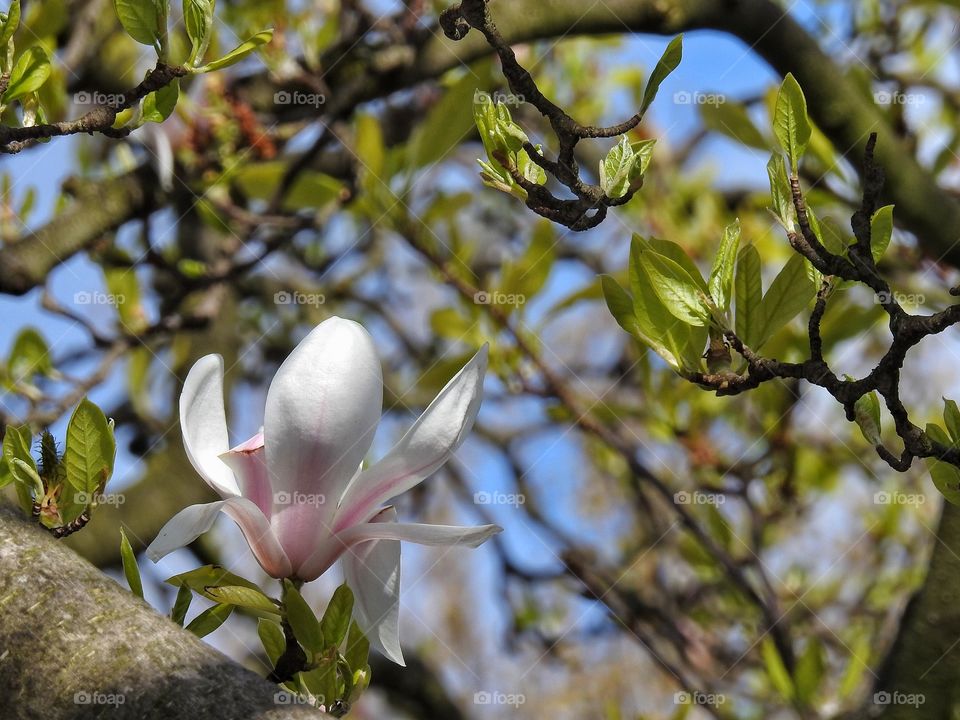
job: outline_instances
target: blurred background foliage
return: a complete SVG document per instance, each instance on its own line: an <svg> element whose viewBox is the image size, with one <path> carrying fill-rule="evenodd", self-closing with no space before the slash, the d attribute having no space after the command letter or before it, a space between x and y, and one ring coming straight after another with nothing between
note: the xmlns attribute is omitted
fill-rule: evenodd
<svg viewBox="0 0 960 720"><path fill-rule="evenodd" d="M372 689L353 717L814 718L852 715L872 703L910 595L925 582L930 554L947 542L939 524L940 500L920 462L902 476L887 469L828 395L784 382L735 398L717 398L693 386L621 331L601 300L598 273L625 277L631 233L673 240L708 270L724 227L739 217L745 242L757 245L767 284L792 253L772 214L764 165L773 146L769 115L780 77L746 47L715 31L687 35L684 61L630 140L659 139L641 193L592 231L577 234L536 217L513 198L481 186L476 159L484 155L472 121L475 92L507 93L496 62L485 56L438 74L425 53L438 44L435 18L446 2L220 1L214 55L266 26L276 28L273 43L232 71L184 80L180 104L169 121L123 140L83 137L54 140L3 161L0 259L18 247L53 258L28 294L0 296L5 362L2 420L59 428L76 400L89 393L116 422L120 450L113 488L125 501L98 507L89 526L66 542L112 573L119 567L118 525L139 552L177 509L210 496L183 456L175 410L180 381L196 357L216 351L226 358L235 439L259 427L266 382L306 330L333 313L356 319L372 330L383 355L387 414L373 452L378 457L482 342L491 342L491 366L481 418L457 461L400 502L400 513L428 520L496 521L507 531L479 552L411 552L403 598L403 642L416 652L407 670L375 664ZM959 190L957 9L949 3L817 2L785 9L816 39L947 195ZM49 122L76 116L79 94L123 92L153 63L121 30L108 0L25 2L25 34L55 51L52 75L40 94ZM583 123L617 122L639 106L644 79L669 38L624 33L600 38L562 35L516 47L546 95ZM852 289L833 302L824 321L825 350L839 371L864 373L879 355L888 333L873 297ZM844 236L858 199L858 169L818 130L801 175L822 221ZM943 307L957 275L904 227L880 266L895 287L933 309ZM901 390L918 421L938 416L941 396L956 391L957 337L948 332L908 359ZM174 595L158 581L201 560L258 572L234 528L227 524L145 575L147 598L166 611ZM235 617L209 638L228 654L261 671L253 620ZM805 315L770 340L765 354L787 360L806 352ZM555 152L542 117L521 103L510 109L532 140ZM581 167L595 169L614 140L579 146ZM484 704L483 691L524 697L518 705ZM719 694L724 701L693 707L683 693ZM319 605L338 582L331 577L310 589ZM182 30L172 36L173 56L187 52Z"/></svg>

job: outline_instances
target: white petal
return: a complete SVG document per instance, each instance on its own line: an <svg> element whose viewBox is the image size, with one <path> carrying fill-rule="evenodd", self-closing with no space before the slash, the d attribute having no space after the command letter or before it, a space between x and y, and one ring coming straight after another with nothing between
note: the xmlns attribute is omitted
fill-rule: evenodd
<svg viewBox="0 0 960 720"><path fill-rule="evenodd" d="M376 523L372 522L355 526L335 536L343 546L350 547L357 543L372 539L386 539L412 542L423 545L444 546L452 546L463 545L475 548L494 535L502 531L502 527L495 525L471 526L456 526L410 523Z"/></svg>
<svg viewBox="0 0 960 720"><path fill-rule="evenodd" d="M223 397L223 358L218 355L207 355L196 362L185 380L179 403L180 419L185 451L195 469L216 492L225 498L239 495L239 488L231 471L218 457L230 449Z"/></svg>
<svg viewBox="0 0 960 720"><path fill-rule="evenodd" d="M472 427L482 400L483 381L487 365L487 347L485 344L475 355L443 389L409 430L384 458L357 476L344 493L334 526L337 532L367 520L383 505L392 498L412 488L441 467L460 446Z"/></svg>
<svg viewBox="0 0 960 720"><path fill-rule="evenodd" d="M242 496L254 502L269 519L272 513L273 496L266 465L263 433L259 432L248 440L220 456L221 461L227 465L234 473Z"/></svg>
<svg viewBox="0 0 960 720"><path fill-rule="evenodd" d="M166 523L146 551L147 556L155 562L171 552L187 545L212 528L220 511L228 515L238 524L259 565L273 577L286 577L291 575L292 569L287 557L272 531L268 520L254 503L244 498L236 497L216 502L189 506L178 513Z"/></svg>
<svg viewBox="0 0 960 720"><path fill-rule="evenodd" d="M355 598L354 610L357 621L372 646L395 663L404 666L399 635L400 555L400 542L392 540L376 540L361 543L350 549L340 558L346 584L353 590ZM392 507L377 516L375 522L396 522L396 512Z"/></svg>
<svg viewBox="0 0 960 720"><path fill-rule="evenodd" d="M382 380L380 364L370 335L357 323L335 317L323 322L306 337L282 364L271 384L267 397L264 425L267 465L275 497L305 496L314 499L316 512L310 525L302 522L302 508L295 504L275 502L272 523L295 568L312 552L321 533L328 533L336 503L370 446L382 411ZM322 496L326 502L315 502Z"/></svg>

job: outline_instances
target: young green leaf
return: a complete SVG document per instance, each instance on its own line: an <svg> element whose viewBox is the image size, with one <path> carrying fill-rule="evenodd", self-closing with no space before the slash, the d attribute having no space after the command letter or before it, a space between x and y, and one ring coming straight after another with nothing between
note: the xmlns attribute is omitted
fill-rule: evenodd
<svg viewBox="0 0 960 720"><path fill-rule="evenodd" d="M781 86L777 100L774 115L774 131L782 147L787 154L793 173L797 171L799 161L804 152L811 135L811 126L808 119L805 99L801 89L793 75L788 72Z"/></svg>
<svg viewBox="0 0 960 720"><path fill-rule="evenodd" d="M256 590L260 589L255 583L225 570L221 565L206 565L196 569L170 577L164 582L175 586L186 587L195 592L206 594L212 588L226 586L240 586Z"/></svg>
<svg viewBox="0 0 960 720"><path fill-rule="evenodd" d="M810 637L804 650L798 659L794 673L795 686L798 700L805 704L811 704L823 679L826 668L822 644L816 638Z"/></svg>
<svg viewBox="0 0 960 720"><path fill-rule="evenodd" d="M876 392L870 392L860 397L854 405L855 420L867 442L875 447L882 444L881 433L880 404Z"/></svg>
<svg viewBox="0 0 960 720"><path fill-rule="evenodd" d="M639 335L640 331L634 311L633 300L630 296L613 277L605 274L600 276L602 290L607 306L614 318L625 331L634 336Z"/></svg>
<svg viewBox="0 0 960 720"><path fill-rule="evenodd" d="M206 65L197 68L196 73L207 73L228 67L239 62L262 46L270 42L273 36L273 28L259 32L224 56Z"/></svg>
<svg viewBox="0 0 960 720"><path fill-rule="evenodd" d="M943 419L951 440L952 444L960 446L960 411L955 401L943 397L944 406L943 415Z"/></svg>
<svg viewBox="0 0 960 720"><path fill-rule="evenodd" d="M154 46L159 43L163 28L160 27L160 20L166 16L165 7L167 0L114 0L114 5L122 26L129 36L143 45Z"/></svg>
<svg viewBox="0 0 960 720"><path fill-rule="evenodd" d="M720 246L712 268L708 284L709 293L714 302L721 311L725 311L729 308L732 296L734 273L739 246L741 233L739 218L733 223L727 226L724 230Z"/></svg>
<svg viewBox="0 0 960 720"><path fill-rule="evenodd" d="M10 379L17 383L28 382L35 374L49 375L53 370L53 365L49 355L49 349L46 342L41 334L33 328L25 328L17 335L10 353L7 366Z"/></svg>
<svg viewBox="0 0 960 720"><path fill-rule="evenodd" d="M816 293L816 288L807 271L807 261L801 256L795 253L776 277L763 297L761 305L762 324L755 340L754 350L758 350L773 334L782 328L808 305Z"/></svg>
<svg viewBox="0 0 960 720"><path fill-rule="evenodd" d="M14 476L5 458L0 455L0 489L4 488L14 481Z"/></svg>
<svg viewBox="0 0 960 720"><path fill-rule="evenodd" d="M331 706L338 696L337 687L337 666L335 660L325 657L316 668L300 673L300 679L307 690L323 704Z"/></svg>
<svg viewBox="0 0 960 720"><path fill-rule="evenodd" d="M320 622L321 631L326 644L330 646L339 647L346 635L350 625L353 608L354 598L353 593L345 582L336 589L328 605Z"/></svg>
<svg viewBox="0 0 960 720"><path fill-rule="evenodd" d="M878 209L871 218L871 252L875 263L878 262L885 252L891 241L893 229L893 205L888 205Z"/></svg>
<svg viewBox="0 0 960 720"><path fill-rule="evenodd" d="M766 669L768 677L774 687L784 699L791 700L794 695L794 685L789 673L786 668L775 644L770 637L766 637L761 644L761 653Z"/></svg>
<svg viewBox="0 0 960 720"><path fill-rule="evenodd" d="M716 132L722 133L746 146L768 151L770 145L768 141L754 124L743 105L735 102L720 102L718 103L705 103L700 106L700 113L705 127Z"/></svg>
<svg viewBox="0 0 960 720"><path fill-rule="evenodd" d="M687 271L676 262L641 245L640 254L640 261L655 292L668 311L678 319L695 326L705 326L709 321L710 313L701 298L702 292Z"/></svg>
<svg viewBox="0 0 960 720"><path fill-rule="evenodd" d="M123 529L121 527L121 543L120 547L122 566L130 591L138 597L143 598L143 591L141 578L135 554Z"/></svg>
<svg viewBox="0 0 960 720"><path fill-rule="evenodd" d="M0 63L5 71L7 68L6 64L8 52L12 52L10 45L15 33L19 29L21 17L21 0L14 0L10 5L9 11L5 15L0 32Z"/></svg>
<svg viewBox="0 0 960 720"><path fill-rule="evenodd" d="M36 91L46 82L51 73L51 66L47 53L41 46L37 45L30 48L20 56L11 72L8 86L3 95L3 103L9 103Z"/></svg>
<svg viewBox="0 0 960 720"><path fill-rule="evenodd" d="M313 611L297 589L290 581L285 579L283 582L284 588L283 600L287 618L297 639L307 650L317 653L321 652L325 649L324 637L320 625Z"/></svg>
<svg viewBox="0 0 960 720"><path fill-rule="evenodd" d="M783 226L789 231L793 231L795 226L793 220L793 207L791 191L782 154L773 154L767 164L767 170L772 197L773 209Z"/></svg>
<svg viewBox="0 0 960 720"><path fill-rule="evenodd" d="M194 66L200 63L209 45L212 34L215 4L215 0L183 0L182 6L184 23L187 34L191 42L191 51L187 63Z"/></svg>
<svg viewBox="0 0 960 720"><path fill-rule="evenodd" d="M926 463L935 486L947 501L955 505L960 505L960 469L953 465L942 461L936 458L927 458ZM930 423L925 428L926 434L933 440L948 447L955 445L945 431L936 424Z"/></svg>
<svg viewBox="0 0 960 720"><path fill-rule="evenodd" d="M272 665L275 666L278 660L282 655L286 647L286 643L283 632L277 623L269 619L261 618L258 621L258 635L266 653Z"/></svg>
<svg viewBox="0 0 960 720"><path fill-rule="evenodd" d="M639 113L644 114L655 98L661 84L678 66L682 58L682 35L678 35L668 45L648 79L644 92Z"/></svg>
<svg viewBox="0 0 960 720"><path fill-rule="evenodd" d="M242 586L225 585L225 586L210 587L206 589L206 595L217 602L245 608L259 613L280 614L280 608L273 602L260 590Z"/></svg>
<svg viewBox="0 0 960 720"><path fill-rule="evenodd" d="M735 279L735 301L736 305L735 324L735 333L747 346L752 348L763 323L761 271L761 261L758 253L753 245L744 246L738 256Z"/></svg>
<svg viewBox="0 0 960 720"><path fill-rule="evenodd" d="M181 585L178 589L174 604L171 611L171 619L176 623L182 627L185 619L186 614L192 601L193 594L190 588L185 585Z"/></svg>
<svg viewBox="0 0 960 720"><path fill-rule="evenodd" d="M68 482L78 492L92 494L104 485L112 473L116 447L112 428L100 408L85 398L80 403L71 417L67 429L66 446L63 459L66 469Z"/></svg>
<svg viewBox="0 0 960 720"><path fill-rule="evenodd" d="M186 626L186 630L201 638L209 634L221 626L232 613L234 608L232 605L218 604L204 611L197 616Z"/></svg>
<svg viewBox="0 0 960 720"><path fill-rule="evenodd" d="M357 623L351 622L344 653L345 660L353 672L363 668L367 665L369 654L369 642Z"/></svg>
<svg viewBox="0 0 960 720"><path fill-rule="evenodd" d="M158 90L147 95L143 101L142 122L162 122L168 118L174 110L179 99L179 79L175 78L169 84Z"/></svg>

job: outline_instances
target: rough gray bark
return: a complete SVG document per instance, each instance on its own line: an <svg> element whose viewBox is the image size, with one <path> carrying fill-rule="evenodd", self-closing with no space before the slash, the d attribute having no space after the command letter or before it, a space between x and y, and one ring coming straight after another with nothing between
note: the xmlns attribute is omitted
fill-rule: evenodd
<svg viewBox="0 0 960 720"><path fill-rule="evenodd" d="M327 717L312 707L276 703L277 686L236 664L144 603L13 509L5 506L0 507L0 714L6 720L49 720L108 717L112 720L227 720L286 720ZM110 696L123 699L122 704L106 704Z"/></svg>

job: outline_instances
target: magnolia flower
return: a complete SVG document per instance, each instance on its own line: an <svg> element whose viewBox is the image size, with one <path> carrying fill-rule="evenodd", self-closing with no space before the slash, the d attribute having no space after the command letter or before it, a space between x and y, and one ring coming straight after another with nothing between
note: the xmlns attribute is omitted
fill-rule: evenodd
<svg viewBox="0 0 960 720"><path fill-rule="evenodd" d="M380 365L370 334L356 322L333 317L318 325L285 360L272 381L267 395L263 430L230 450L223 396L223 359L212 354L198 360L186 378L180 400L180 418L186 452L196 471L223 498L217 502L189 506L170 519L146 552L154 562L209 530L221 511L236 521L260 566L272 577L313 581L339 559L345 578L355 595L356 618L373 645L394 661L403 664L398 635L400 540L429 545L478 545L502 529L497 526L462 527L397 522L395 509L385 503L429 477L452 456L472 427L480 405L487 360L486 345L449 382L399 442L379 462L358 470L373 440L382 410L383 385Z"/></svg>

